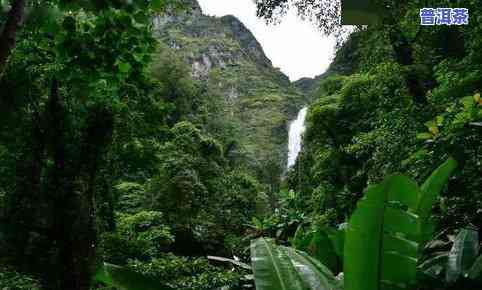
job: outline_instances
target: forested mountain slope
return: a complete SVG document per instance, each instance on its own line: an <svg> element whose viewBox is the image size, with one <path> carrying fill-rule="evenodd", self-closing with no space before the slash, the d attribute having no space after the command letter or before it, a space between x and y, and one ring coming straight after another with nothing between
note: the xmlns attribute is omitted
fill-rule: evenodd
<svg viewBox="0 0 482 290"><path fill-rule="evenodd" d="M482 225L482 217L480 209L482 181L480 169L482 132L480 125L481 113L480 90L482 82L480 74L480 41L477 36L480 26L475 26L429 29L419 28L419 38L414 41L413 65L402 65L398 61L388 35L372 27L353 32L338 52L327 72L312 79L302 79L294 84L313 99L307 118L307 130L304 137L304 146L294 170L290 174L288 188L298 191L301 208L312 207L315 212L325 212L331 222L338 223L347 219L367 185L378 181L384 176L398 172L405 172L420 180L425 177L432 166L448 156L454 156L461 161L460 172L450 181L448 194L442 197L439 215L440 221L445 227L453 228L464 225ZM421 98L415 97L410 91L407 77L411 79L412 73L428 93ZM402 25L405 32L410 30Z"/></svg>
<svg viewBox="0 0 482 290"><path fill-rule="evenodd" d="M173 288L211 289L229 285L242 287L244 272L232 272L226 265L209 263L205 255L246 256L245 248L250 244L244 236L253 217L264 218L276 203L277 189L286 164L287 124L304 100L284 75L274 68L251 33L234 17L215 18L202 15L195 1L174 1L163 3L138 1L101 6L88 1L80 3L28 3L29 13L12 50L0 81L0 173L0 287L18 285L25 275L33 276L45 289L95 289L92 278L104 261L140 271ZM176 4L190 3L194 9L180 13ZM8 18L6 6L0 15L1 20Z"/></svg>
<svg viewBox="0 0 482 290"><path fill-rule="evenodd" d="M220 110L218 114L212 114L211 117L226 125L228 132L210 132L224 140L228 145L226 154L241 166L247 167L258 174L264 182L276 186L278 178L285 169L287 154L287 124L295 115L300 106L307 100L290 82L288 77L272 66L271 62L266 56L261 46L245 25L233 16L225 16L220 18L203 15L196 1L191 1L192 10L175 16L157 18L155 28L160 39L170 51L181 57L190 67L192 77L203 85L207 93L215 99Z"/></svg>

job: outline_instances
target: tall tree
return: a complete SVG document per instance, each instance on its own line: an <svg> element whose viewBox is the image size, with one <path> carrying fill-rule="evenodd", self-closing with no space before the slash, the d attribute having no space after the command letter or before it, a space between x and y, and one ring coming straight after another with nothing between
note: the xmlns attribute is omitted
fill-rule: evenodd
<svg viewBox="0 0 482 290"><path fill-rule="evenodd" d="M341 16L341 0L334 1L328 0L256 0L257 10L258 17L264 18L269 22L278 21L291 7L295 8L300 16L315 23L324 34L337 36L340 43L344 34L350 30L342 25ZM414 42L424 30L420 27L415 37L408 37L406 32L402 27L402 23L406 17L407 13L412 9L426 7L419 3L415 3L411 1L375 0L374 2L382 13L380 13L378 23L372 28L382 32L386 32L390 43L393 49L395 60L401 65L407 67L414 65ZM413 68L407 68L405 75L405 80L407 87L415 102L420 103L426 103L425 95L429 87L426 86L421 78ZM440 0L442 1L432 1L433 6L439 6L448 5L450 1ZM359 29L365 29L360 26Z"/></svg>
<svg viewBox="0 0 482 290"><path fill-rule="evenodd" d="M116 119L132 93L132 88L136 88L138 94L146 94L155 89L147 77L147 66L156 45L151 28L151 16L173 1L78 1L50 1L46 3L32 2L28 8L35 12L42 8L48 12L46 19L26 21L23 31L18 34L21 21L16 21L15 32L10 33L8 47L3 59L4 77L0 79L0 101L11 101L12 105L6 112L10 121L5 129L15 131L11 126L20 125L29 132L15 138L19 146L11 148L11 154L16 157L16 183L6 195L6 209L0 219L2 224L0 238L5 243L0 256L20 271L33 274L40 277L46 289L59 289L86 290L90 288L96 261L97 229L97 200L108 200L102 196L105 185L98 175L106 169L105 154L111 142ZM10 13L24 14L27 6L25 1L22 7L12 6ZM16 41L13 35L17 35L17 48L13 50ZM9 57L9 66L4 65ZM102 11L94 11L97 6Z"/></svg>
<svg viewBox="0 0 482 290"><path fill-rule="evenodd" d="M27 0L16 0L12 2L12 7L8 13L7 20L3 28L3 30L0 36L0 77L2 76L4 71L7 60L13 48L14 48L18 31L23 22Z"/></svg>

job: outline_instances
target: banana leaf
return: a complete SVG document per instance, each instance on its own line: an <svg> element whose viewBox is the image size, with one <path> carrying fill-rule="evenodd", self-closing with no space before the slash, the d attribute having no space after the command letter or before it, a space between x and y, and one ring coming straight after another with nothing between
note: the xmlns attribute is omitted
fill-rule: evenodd
<svg viewBox="0 0 482 290"><path fill-rule="evenodd" d="M344 280L345 290L372 290L405 289L415 282L418 257L418 245L417 240L420 234L420 219L409 210L415 208L420 193L415 183L407 177L401 176L391 176L383 181L380 185L374 185L369 187L364 197L359 202L356 209L351 218L345 237L344 260Z"/></svg>
<svg viewBox="0 0 482 290"><path fill-rule="evenodd" d="M340 270L340 264L338 256L336 252L335 247L326 230L319 230L314 232L311 240L306 250L311 256L319 261L324 265L330 269L334 273L338 273Z"/></svg>
<svg viewBox="0 0 482 290"><path fill-rule="evenodd" d="M339 273L342 269L343 250L344 242L344 230L340 230L328 227L307 232L304 231L302 227L299 227L296 232L291 242L292 247L298 250L306 252L312 257L316 259L329 268L334 273Z"/></svg>
<svg viewBox="0 0 482 290"><path fill-rule="evenodd" d="M343 229L331 229L331 228L326 231L331 241L336 254L339 258L341 261L343 258L344 245L345 235L345 230Z"/></svg>
<svg viewBox="0 0 482 290"><path fill-rule="evenodd" d="M452 283L456 281L461 275L468 276L469 272L477 257L479 250L478 232L474 230L468 229L462 229L458 234L455 239L452 248L449 253L448 258L446 273L446 282Z"/></svg>
<svg viewBox="0 0 482 290"><path fill-rule="evenodd" d="M423 222L422 225L420 242L423 244L430 239L434 229L434 225L431 219L431 214L433 205L438 198L441 192L448 181L451 174L457 166L457 162L453 158L449 158L432 173L422 185L421 188L422 193L418 200L415 212Z"/></svg>
<svg viewBox="0 0 482 290"><path fill-rule="evenodd" d="M260 238L251 242L251 254L252 266L255 280L256 290L332 290L336 289L336 279L328 268L305 253L291 248L278 246L270 239Z"/></svg>

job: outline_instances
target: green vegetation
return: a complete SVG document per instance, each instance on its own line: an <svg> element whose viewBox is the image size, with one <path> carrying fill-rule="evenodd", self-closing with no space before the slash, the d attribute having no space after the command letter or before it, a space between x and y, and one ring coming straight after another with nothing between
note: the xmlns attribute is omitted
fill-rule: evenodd
<svg viewBox="0 0 482 290"><path fill-rule="evenodd" d="M419 1L381 1L392 7L377 25L356 28L340 45L328 71L318 77L292 82L271 64L251 32L233 16L218 18L203 15L196 0L142 1L39 1L13 0L0 3L0 290L30 289L35 290L163 290L243 290L390 290L470 290L482 288L481 226L482 222L482 106L481 9L476 1L431 1L432 6L468 7L471 14L470 26L418 26ZM259 16L273 21L292 7L330 34L344 32L337 24L336 1L256 1ZM302 150L294 167L286 169L288 124L305 104L309 106Z"/></svg>
<svg viewBox="0 0 482 290"><path fill-rule="evenodd" d="M251 254L256 288L265 290L284 289L346 289L350 290L381 289L408 289L414 286L421 275L433 275L435 266L440 266L432 259L418 266L422 248L432 232L426 228L431 228L432 219L420 217L428 216L434 203L447 182L451 172L456 168L456 162L450 158L434 172L420 188L413 180L401 175L393 175L383 180L380 184L372 185L366 190L364 199L360 200L346 227L338 230L330 228L318 230L302 237L298 232L293 243L296 248L308 249L311 256L294 248L275 245L272 241L261 238L251 244ZM447 259L446 268L447 283L453 283L462 275L470 280L482 279L477 255L479 251L478 236L476 231L463 229L458 234L449 253L444 255ZM342 271L328 261L337 256L343 259L343 274L336 277L332 274Z"/></svg>
<svg viewBox="0 0 482 290"><path fill-rule="evenodd" d="M285 170L287 150L287 122L296 115L296 110L308 100L290 84L287 77L274 68L257 41L238 19L231 16L216 18L203 15L194 13L180 15L173 19L159 20L162 24L156 29L161 40L166 44L166 49L190 65L194 77L201 81L203 88L217 101L217 111L208 113L208 119L216 118L217 126L224 123L230 134L213 134L228 145L230 161L253 172L264 183L269 184L268 194L273 195L279 188L279 177Z"/></svg>

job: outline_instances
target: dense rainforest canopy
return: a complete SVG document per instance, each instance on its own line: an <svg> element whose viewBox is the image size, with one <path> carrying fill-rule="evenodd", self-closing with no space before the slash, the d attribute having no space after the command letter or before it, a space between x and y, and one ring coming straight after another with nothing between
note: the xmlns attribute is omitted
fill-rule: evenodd
<svg viewBox="0 0 482 290"><path fill-rule="evenodd" d="M320 33L337 35L339 42L334 60L325 74L292 82L274 66L250 31L234 15L220 18L203 15L197 0L48 0L0 0L0 290L88 290L92 289L141 290L169 289L344 290L432 289L443 290L482 289L482 84L482 9L477 0L376 1L388 11L373 25L348 28L340 25L340 1L312 0L256 0L257 16L271 22L283 21L283 15L292 8L320 29ZM468 25L420 26L419 10L424 7L468 7L470 18ZM302 148L295 165L286 169L289 124L304 105L308 107Z"/></svg>

